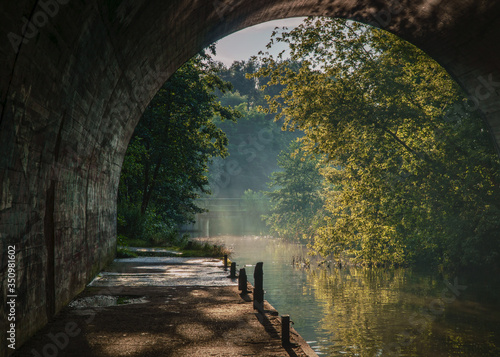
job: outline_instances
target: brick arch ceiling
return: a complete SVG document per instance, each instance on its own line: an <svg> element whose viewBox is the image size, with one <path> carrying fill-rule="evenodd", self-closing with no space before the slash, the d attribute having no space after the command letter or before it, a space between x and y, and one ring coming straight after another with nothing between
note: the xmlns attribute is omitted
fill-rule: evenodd
<svg viewBox="0 0 500 357"><path fill-rule="evenodd" d="M185 61L206 45L237 30L265 21L295 16L318 15L357 19L386 29L414 43L439 61L470 94L472 106L480 108L498 144L500 139L500 3L494 0L199 0L40 0L4 1L0 4L0 248L4 254L0 258L0 287L6 289L7 245L16 245L17 285L18 343L22 342L66 304L114 256L116 193L122 161L129 139L144 108L165 80ZM0 319L6 322L5 301L1 301Z"/></svg>

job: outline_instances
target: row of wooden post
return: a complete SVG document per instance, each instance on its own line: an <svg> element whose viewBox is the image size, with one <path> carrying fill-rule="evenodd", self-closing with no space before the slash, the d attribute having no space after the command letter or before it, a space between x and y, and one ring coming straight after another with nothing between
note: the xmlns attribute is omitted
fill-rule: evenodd
<svg viewBox="0 0 500 357"><path fill-rule="evenodd" d="M264 300L263 279L263 262L258 262L255 267L254 272L254 282L253 303L254 309L258 310L264 313L263 304ZM281 315L281 326L282 334L281 338L283 347L290 346L290 315ZM240 268L238 276L238 288L242 294L246 294L249 292L247 288L247 276L245 268ZM230 269L230 279L236 279L236 262L231 262ZM228 260L227 255L224 255L224 268L227 272Z"/></svg>

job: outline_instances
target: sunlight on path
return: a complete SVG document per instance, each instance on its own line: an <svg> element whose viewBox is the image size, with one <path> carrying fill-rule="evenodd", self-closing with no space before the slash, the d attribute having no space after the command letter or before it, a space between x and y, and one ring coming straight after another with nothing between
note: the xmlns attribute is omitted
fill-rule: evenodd
<svg viewBox="0 0 500 357"><path fill-rule="evenodd" d="M223 271L223 263L219 259L207 258L158 257L140 257L136 258L115 259L112 265L102 272L91 282L89 286L103 287L122 286L232 286L237 285L237 281L228 279L229 271Z"/></svg>

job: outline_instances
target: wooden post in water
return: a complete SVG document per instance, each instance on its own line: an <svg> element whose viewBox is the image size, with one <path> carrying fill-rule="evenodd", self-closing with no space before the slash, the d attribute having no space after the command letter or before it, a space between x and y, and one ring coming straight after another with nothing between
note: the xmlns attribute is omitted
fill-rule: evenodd
<svg viewBox="0 0 500 357"><path fill-rule="evenodd" d="M241 268L239 271L238 282L238 288L241 292L242 294L246 294L248 293L247 286L247 279L246 270L245 268Z"/></svg>
<svg viewBox="0 0 500 357"><path fill-rule="evenodd" d="M236 263L234 262L231 263L230 273L230 277L231 279L235 279L236 277Z"/></svg>
<svg viewBox="0 0 500 357"><path fill-rule="evenodd" d="M223 258L224 266L224 270L227 271L228 262L228 258L227 253L226 256L225 254Z"/></svg>
<svg viewBox="0 0 500 357"><path fill-rule="evenodd" d="M282 342L282 346L285 347L290 345L290 316L288 315L282 315L281 318L281 325L282 337L281 335Z"/></svg>
<svg viewBox="0 0 500 357"><path fill-rule="evenodd" d="M253 296L254 304L254 309L258 308L259 305L263 310L264 293L263 286L263 262L258 262L255 267L254 272L254 292Z"/></svg>

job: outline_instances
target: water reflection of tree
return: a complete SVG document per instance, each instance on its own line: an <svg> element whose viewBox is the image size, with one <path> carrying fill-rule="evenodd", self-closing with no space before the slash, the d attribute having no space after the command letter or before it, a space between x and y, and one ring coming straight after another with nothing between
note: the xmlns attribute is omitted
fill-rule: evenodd
<svg viewBox="0 0 500 357"><path fill-rule="evenodd" d="M425 313L431 303L442 296L442 291L446 286L441 275L408 269L383 270L346 267L339 269L314 268L319 262L308 256L305 245L291 243L286 241L253 236L241 237L224 237L224 243L236 252L234 259L240 267L260 261L264 261L264 286L266 297L281 314L290 314L296 328L305 339L318 341L311 346L332 346L320 348L330 356L377 356L378 349L383 348L382 356L391 356L387 351L391 344L400 344L401 353L392 355L409 357L424 356L440 357L457 356L500 356L500 313L498 296L498 280L493 280L489 277L468 279L459 275L459 283L469 286L453 303L445 303L445 312L431 320ZM292 257L311 258L311 269L292 268ZM248 279L253 281L253 266L247 266ZM408 335L413 338L408 345L404 342ZM453 283L455 277L449 275L446 279ZM422 327L416 323L422 320L426 321Z"/></svg>
<svg viewBox="0 0 500 357"><path fill-rule="evenodd" d="M323 316L316 329L316 333L321 336L327 335L332 345L329 349L329 356L447 356L451 355L476 356L497 356L499 351L494 329L498 327L498 320L488 317L489 311L479 311L477 306L466 311L465 307L473 303L464 299L442 304L443 310L434 314L430 308L433 303L439 304L445 284L442 279L429 275L424 275L403 269L385 270L348 267L344 269L312 269L308 271L307 280L318 304L323 310Z"/></svg>
<svg viewBox="0 0 500 357"><path fill-rule="evenodd" d="M400 291L405 282L405 271L399 270L378 271L358 269L349 267L344 269L312 270L308 276L308 281L314 288L315 297L324 310L324 317L318 326L318 333L323 334L326 330L330 335L330 339L334 344L331 349L332 354L336 351L345 351L347 355L374 356L390 336L394 337L394 331L388 328L383 331L376 326L389 325L380 323L385 320L392 323L400 318L399 307L401 303Z"/></svg>

